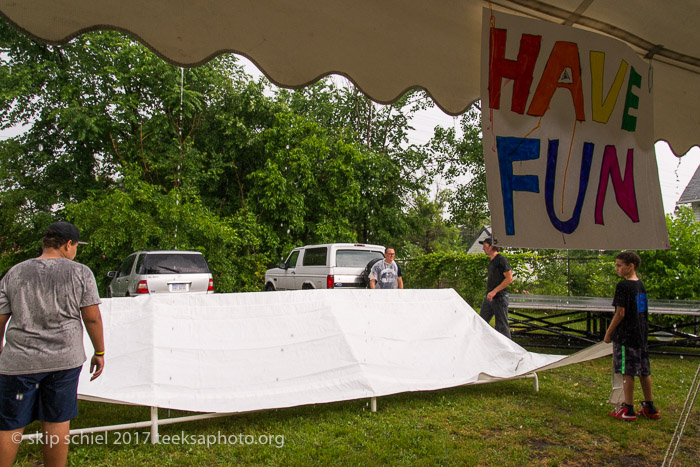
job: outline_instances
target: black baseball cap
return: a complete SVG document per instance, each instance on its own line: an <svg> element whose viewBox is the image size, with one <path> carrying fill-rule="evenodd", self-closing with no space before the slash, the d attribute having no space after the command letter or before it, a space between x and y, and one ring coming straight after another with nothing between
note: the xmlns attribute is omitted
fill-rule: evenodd
<svg viewBox="0 0 700 467"><path fill-rule="evenodd" d="M479 241L479 244L483 244L486 243L490 245L493 245L493 242L492 237L488 237L483 240L484 241Z"/></svg>
<svg viewBox="0 0 700 467"><path fill-rule="evenodd" d="M80 240L80 233L78 228L74 225L68 222L63 221L59 221L48 226L43 235L44 238L52 238L70 240L82 244L86 244L88 243Z"/></svg>

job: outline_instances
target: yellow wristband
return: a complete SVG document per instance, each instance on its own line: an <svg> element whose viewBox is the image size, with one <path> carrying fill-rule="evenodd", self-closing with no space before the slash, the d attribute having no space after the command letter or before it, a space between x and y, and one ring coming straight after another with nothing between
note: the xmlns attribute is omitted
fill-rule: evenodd
<svg viewBox="0 0 700 467"><path fill-rule="evenodd" d="M94 355L97 356L104 356L105 352L103 351L101 352L95 352Z"/></svg>

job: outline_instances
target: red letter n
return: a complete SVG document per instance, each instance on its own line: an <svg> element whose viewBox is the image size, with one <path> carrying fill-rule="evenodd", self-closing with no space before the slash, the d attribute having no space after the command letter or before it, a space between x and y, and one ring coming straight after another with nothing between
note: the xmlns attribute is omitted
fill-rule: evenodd
<svg viewBox="0 0 700 467"><path fill-rule="evenodd" d="M619 164L617 158L616 148L612 145L607 145L604 151L598 191L595 208L595 224L604 224L603 219L603 210L608 182L611 177L617 202L620 207L630 218L634 222L639 222L639 218L635 191L633 169L633 149L628 149L626 163L624 179L621 177Z"/></svg>

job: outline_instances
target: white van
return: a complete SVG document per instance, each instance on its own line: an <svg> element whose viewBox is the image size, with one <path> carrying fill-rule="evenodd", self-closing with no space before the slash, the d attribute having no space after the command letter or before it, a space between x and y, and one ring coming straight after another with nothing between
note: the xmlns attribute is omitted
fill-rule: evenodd
<svg viewBox="0 0 700 467"><path fill-rule="evenodd" d="M377 258L382 259L385 247L377 245L342 243L311 245L299 247L292 250L285 261L276 268L267 270L265 276L265 291L286 290L318 289L343 288L365 288L362 274L365 268L370 261Z"/></svg>

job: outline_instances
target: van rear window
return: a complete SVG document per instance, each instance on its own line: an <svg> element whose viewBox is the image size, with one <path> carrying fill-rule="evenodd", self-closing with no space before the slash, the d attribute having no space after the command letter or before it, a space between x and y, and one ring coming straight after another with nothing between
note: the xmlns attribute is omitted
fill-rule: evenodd
<svg viewBox="0 0 700 467"><path fill-rule="evenodd" d="M356 250L336 250L336 267L347 267L364 268L371 259L378 258L383 258L383 254L378 251Z"/></svg>
<svg viewBox="0 0 700 467"><path fill-rule="evenodd" d="M146 254L139 267L138 274L166 274L181 273L186 274L209 273L209 268L203 256L198 254L188 254L167 253L163 254Z"/></svg>

